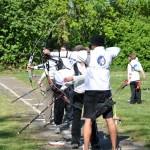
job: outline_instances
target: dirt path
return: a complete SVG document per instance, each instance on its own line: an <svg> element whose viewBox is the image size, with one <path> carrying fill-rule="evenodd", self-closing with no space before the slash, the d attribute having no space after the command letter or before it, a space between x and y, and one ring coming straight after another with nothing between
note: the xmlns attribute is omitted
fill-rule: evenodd
<svg viewBox="0 0 150 150"><path fill-rule="evenodd" d="M40 121L44 118L41 116L33 123L29 129L26 129L35 136L42 140L44 143L40 148L39 150L62 150L71 149L70 140L71 139L66 140L62 137L66 134L64 134L65 125L63 126L62 124L62 130L61 134L55 134L54 130L55 132L56 127L53 125L49 125L46 127L44 127L44 122ZM0 76L0 91L7 95L10 99L11 100L15 99L20 96L33 89L31 87L27 87L22 81L20 81L13 77L10 77ZM25 105L30 108L26 113L30 116L29 121L31 121L31 116L32 114L33 118L45 108L45 106L43 103L43 97L37 89L36 91L26 96L21 98L19 101L21 101L21 105ZM123 136L118 136L118 146L119 146L118 150L148 150L148 148L144 148L144 144L133 141L131 137ZM98 122L99 136L102 149L103 150L107 150L111 149L111 143L107 133L105 129L100 129L101 122ZM66 142L65 146L61 146L55 147L49 145L49 141L66 141ZM70 135L70 133L68 129L67 131L67 137L71 136ZM81 144L79 150L83 149ZM37 104L39 104L39 106L37 109ZM82 139L83 141L83 136Z"/></svg>

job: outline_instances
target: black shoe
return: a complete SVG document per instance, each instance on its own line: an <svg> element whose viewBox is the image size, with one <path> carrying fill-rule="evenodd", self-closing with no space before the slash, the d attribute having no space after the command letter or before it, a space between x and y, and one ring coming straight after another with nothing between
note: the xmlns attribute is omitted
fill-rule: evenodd
<svg viewBox="0 0 150 150"><path fill-rule="evenodd" d="M94 150L101 150L101 148L99 144L100 143L96 143L96 144L91 145L91 149Z"/></svg>
<svg viewBox="0 0 150 150"><path fill-rule="evenodd" d="M77 143L75 143L71 145L72 147L72 149L78 149L79 148L79 144Z"/></svg>

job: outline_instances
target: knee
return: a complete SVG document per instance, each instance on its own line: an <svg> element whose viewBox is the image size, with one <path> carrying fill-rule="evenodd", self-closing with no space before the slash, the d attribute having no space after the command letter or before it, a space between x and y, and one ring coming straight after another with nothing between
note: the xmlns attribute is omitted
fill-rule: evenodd
<svg viewBox="0 0 150 150"><path fill-rule="evenodd" d="M84 125L85 124L86 125L90 125L91 127L92 123L92 120L88 118L88 120L86 117Z"/></svg>
<svg viewBox="0 0 150 150"><path fill-rule="evenodd" d="M105 119L108 125L112 125L115 124L113 118L109 118Z"/></svg>

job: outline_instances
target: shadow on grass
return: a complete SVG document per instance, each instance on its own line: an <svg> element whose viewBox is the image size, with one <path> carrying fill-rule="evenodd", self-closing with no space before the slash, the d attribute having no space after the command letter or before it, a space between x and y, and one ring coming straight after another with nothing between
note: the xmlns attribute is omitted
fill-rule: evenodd
<svg viewBox="0 0 150 150"><path fill-rule="evenodd" d="M103 131L99 131L98 133L100 141L101 148L106 150L107 149L111 149L112 148L111 143L110 136L105 134ZM129 139L129 136L118 136L117 139L117 147L120 148L121 148L119 145L120 142L124 140Z"/></svg>
<svg viewBox="0 0 150 150"><path fill-rule="evenodd" d="M6 138L4 139L14 137L17 135L15 133L6 131L0 131L0 138Z"/></svg>
<svg viewBox="0 0 150 150"><path fill-rule="evenodd" d="M7 150L7 146L5 145L0 144L0 150Z"/></svg>
<svg viewBox="0 0 150 150"><path fill-rule="evenodd" d="M9 121L7 120L12 119L12 116L1 116L0 119L0 123L5 121Z"/></svg>
<svg viewBox="0 0 150 150"><path fill-rule="evenodd" d="M16 114L8 116L0 116L0 123L5 123L8 122L8 124L14 121L19 121L17 122L23 123L28 122L34 118L37 114L33 114L32 112L32 114L20 113L18 114ZM0 125L1 127L1 124Z"/></svg>

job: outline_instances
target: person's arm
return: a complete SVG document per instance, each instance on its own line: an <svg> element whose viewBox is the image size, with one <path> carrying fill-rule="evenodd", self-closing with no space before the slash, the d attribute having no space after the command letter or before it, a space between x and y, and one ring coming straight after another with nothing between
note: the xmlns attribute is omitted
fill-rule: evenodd
<svg viewBox="0 0 150 150"><path fill-rule="evenodd" d="M144 79L146 79L146 75L143 69L141 72Z"/></svg>
<svg viewBox="0 0 150 150"><path fill-rule="evenodd" d="M130 64L129 63L127 68L128 76L127 74L128 78L128 84L130 84L132 73L132 69Z"/></svg>
<svg viewBox="0 0 150 150"><path fill-rule="evenodd" d="M138 68L142 75L145 80L146 76L146 75L140 62L138 62Z"/></svg>
<svg viewBox="0 0 150 150"><path fill-rule="evenodd" d="M120 52L120 48L118 47L110 47L105 49L108 51L110 51L110 53L113 59L115 59L118 55Z"/></svg>
<svg viewBox="0 0 150 150"><path fill-rule="evenodd" d="M49 55L53 57L57 57L68 58L71 54L73 52L68 51L54 52L49 51L51 50L45 49L43 51L44 54Z"/></svg>
<svg viewBox="0 0 150 150"><path fill-rule="evenodd" d="M79 75L77 76L73 76L73 80L76 81L74 82L84 80L85 76L83 75Z"/></svg>
<svg viewBox="0 0 150 150"><path fill-rule="evenodd" d="M79 75L77 76L72 76L64 78L64 82L76 81L75 82L77 81L84 80L85 76L83 75Z"/></svg>
<svg viewBox="0 0 150 150"><path fill-rule="evenodd" d="M42 53L49 55L53 57L59 57L72 59L80 62L83 61L81 62L85 62L85 61L87 57L87 51L86 50L78 51L80 52L76 51L71 52L73 51L69 51L55 52L51 52L47 49L46 49L42 51L44 52Z"/></svg>
<svg viewBox="0 0 150 150"><path fill-rule="evenodd" d="M43 64L39 64L41 65L34 66L33 69L36 70L44 69L45 68Z"/></svg>
<svg viewBox="0 0 150 150"><path fill-rule="evenodd" d="M45 70L38 81L38 84L42 84L41 83L46 77Z"/></svg>
<svg viewBox="0 0 150 150"><path fill-rule="evenodd" d="M42 64L35 66L28 66L27 69L34 70L44 69L44 65Z"/></svg>

